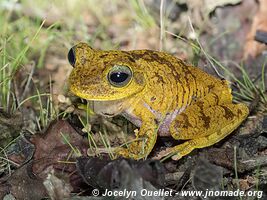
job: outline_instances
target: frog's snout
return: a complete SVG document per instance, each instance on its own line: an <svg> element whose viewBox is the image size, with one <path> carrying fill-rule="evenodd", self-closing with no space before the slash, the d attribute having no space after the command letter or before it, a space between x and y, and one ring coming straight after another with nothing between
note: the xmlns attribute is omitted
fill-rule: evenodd
<svg viewBox="0 0 267 200"><path fill-rule="evenodd" d="M72 66L73 68L75 65L76 59L75 50L75 46L74 46L71 48L70 49L68 53L68 60L69 62Z"/></svg>

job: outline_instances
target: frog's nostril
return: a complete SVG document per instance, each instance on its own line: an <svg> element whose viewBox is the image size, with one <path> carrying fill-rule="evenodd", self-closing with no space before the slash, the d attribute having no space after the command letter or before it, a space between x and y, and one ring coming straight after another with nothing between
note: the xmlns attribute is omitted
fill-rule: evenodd
<svg viewBox="0 0 267 200"><path fill-rule="evenodd" d="M75 48L73 47L69 50L68 55L68 60L70 64L71 64L74 68L76 59L75 56Z"/></svg>

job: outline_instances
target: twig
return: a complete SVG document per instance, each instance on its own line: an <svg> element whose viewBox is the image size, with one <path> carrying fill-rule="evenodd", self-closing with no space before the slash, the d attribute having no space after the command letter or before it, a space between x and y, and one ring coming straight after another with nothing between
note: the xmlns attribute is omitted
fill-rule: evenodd
<svg viewBox="0 0 267 200"><path fill-rule="evenodd" d="M160 51L162 50L163 46L163 38L165 33L164 30L165 26L164 21L163 15L164 17L164 4L165 0L161 0L160 7L160 48L159 46Z"/></svg>

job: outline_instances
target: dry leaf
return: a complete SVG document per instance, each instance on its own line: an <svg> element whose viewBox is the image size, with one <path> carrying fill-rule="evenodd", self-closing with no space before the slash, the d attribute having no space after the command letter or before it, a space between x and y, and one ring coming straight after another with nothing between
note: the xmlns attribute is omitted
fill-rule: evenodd
<svg viewBox="0 0 267 200"><path fill-rule="evenodd" d="M72 188L70 184L65 180L61 177L62 178L58 178L55 174L55 172L52 168L50 172L51 173L48 173L47 177L43 183L50 197L55 200L58 199L70 198L70 194L72 190Z"/></svg>
<svg viewBox="0 0 267 200"><path fill-rule="evenodd" d="M165 180L165 170L162 164L158 161L148 159L144 161L140 160L138 161L130 159L120 158L115 160L111 160L103 158L98 158L81 157L77 159L77 169L79 174L87 184L100 189L115 189L122 188L131 189L136 187L136 183L138 185L140 180L144 184L151 184L156 187L163 187Z"/></svg>
<svg viewBox="0 0 267 200"><path fill-rule="evenodd" d="M28 163L15 171L8 180L6 184L7 185L9 186L9 192L17 199L22 199L26 200L35 199L42 199L46 194L47 196L46 191L41 179L33 174L31 170L31 164Z"/></svg>
<svg viewBox="0 0 267 200"><path fill-rule="evenodd" d="M55 121L51 124L43 135L39 134L31 138L31 142L34 144L36 149L33 160L33 172L39 176L45 178L47 174L46 169L52 166L57 169L65 169L65 171L74 171L76 167L72 164L67 164L62 161L74 161L73 157L77 156L76 153L78 152L85 155L88 147L87 141L73 129L71 125L67 121L61 120L57 120L59 121ZM74 154L70 154L73 150L74 148L75 150Z"/></svg>

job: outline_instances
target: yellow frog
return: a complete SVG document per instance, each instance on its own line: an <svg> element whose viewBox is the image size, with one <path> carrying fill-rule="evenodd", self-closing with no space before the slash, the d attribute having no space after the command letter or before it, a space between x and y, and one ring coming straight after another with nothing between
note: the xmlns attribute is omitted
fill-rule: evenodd
<svg viewBox="0 0 267 200"><path fill-rule="evenodd" d="M185 142L166 151L164 155L172 154L174 159L178 159L186 155L196 148L201 148L209 146L221 140L235 130L247 116L249 112L248 107L243 104L233 104L231 91L227 81L218 79L208 74L196 67L185 64L182 60L163 52L148 50L141 50L125 51L111 50L105 51L93 49L85 43L79 43L70 49L68 56L69 61L73 68L69 78L69 83L71 92L80 97L94 102L94 109L95 113L105 116L110 117L120 114L140 128L136 136L136 140L130 144L125 148L119 148L116 153L121 156L136 159L144 158L150 153L155 144L158 134L162 136L170 135L177 140L186 140Z"/></svg>

